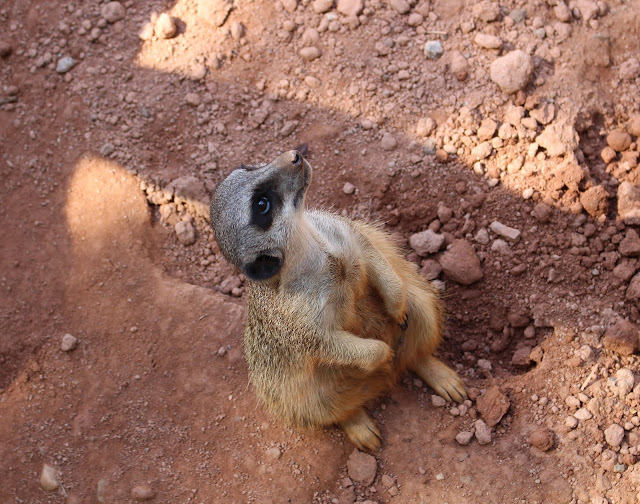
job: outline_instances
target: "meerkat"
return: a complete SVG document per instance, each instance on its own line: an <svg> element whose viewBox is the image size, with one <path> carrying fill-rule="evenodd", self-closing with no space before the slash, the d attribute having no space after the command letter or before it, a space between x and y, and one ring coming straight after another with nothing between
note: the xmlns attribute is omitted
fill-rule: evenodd
<svg viewBox="0 0 640 504"><path fill-rule="evenodd" d="M301 149L286 152L267 164L243 165L231 173L215 190L211 205L211 221L220 250L228 261L240 269L247 278L247 308L244 346L250 379L259 398L269 412L294 426L315 428L338 424L359 449L373 451L380 449L381 433L364 408L365 404L389 389L402 373L411 369L438 394L449 401L463 401L467 394L459 374L432 355L443 334L443 309L436 289L420 276L415 266L403 258L401 252L381 226L351 220L323 211L305 209L305 196L311 180L312 170Z"/></svg>

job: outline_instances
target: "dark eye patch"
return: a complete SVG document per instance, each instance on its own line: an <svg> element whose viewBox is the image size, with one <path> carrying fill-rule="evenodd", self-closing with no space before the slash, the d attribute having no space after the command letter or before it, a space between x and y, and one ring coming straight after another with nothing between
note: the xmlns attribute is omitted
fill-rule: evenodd
<svg viewBox="0 0 640 504"><path fill-rule="evenodd" d="M265 187L263 186L256 189L253 195L251 205L251 224L252 224L265 231L269 229L277 212L281 205L281 200L275 192L269 187Z"/></svg>

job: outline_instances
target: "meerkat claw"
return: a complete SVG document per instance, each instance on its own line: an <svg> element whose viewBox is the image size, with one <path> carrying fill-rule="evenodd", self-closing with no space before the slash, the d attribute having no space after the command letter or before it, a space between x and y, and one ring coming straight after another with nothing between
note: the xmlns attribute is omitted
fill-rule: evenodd
<svg viewBox="0 0 640 504"><path fill-rule="evenodd" d="M404 316L404 317L403 321L399 324L401 329L404 331L408 328L408 312L406 312Z"/></svg>

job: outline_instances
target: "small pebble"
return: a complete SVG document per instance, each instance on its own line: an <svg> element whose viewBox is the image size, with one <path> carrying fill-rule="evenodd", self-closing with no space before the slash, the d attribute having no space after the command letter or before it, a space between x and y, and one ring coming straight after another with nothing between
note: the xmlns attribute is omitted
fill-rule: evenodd
<svg viewBox="0 0 640 504"><path fill-rule="evenodd" d="M62 338L61 346L61 350L65 352L68 352L74 350L77 346L78 342L77 338L70 334L65 334Z"/></svg>
<svg viewBox="0 0 640 504"><path fill-rule="evenodd" d="M540 427L533 431L530 435L529 440L532 446L542 451L548 451L553 447L554 443L554 433L549 429L544 427Z"/></svg>
<svg viewBox="0 0 640 504"><path fill-rule="evenodd" d="M440 396L434 394L432 395L431 396L431 402L434 407L441 407L445 406L446 402L446 400Z"/></svg>
<svg viewBox="0 0 640 504"><path fill-rule="evenodd" d="M343 190L344 194L349 195L353 194L354 193L356 188L352 183L348 182L346 182L343 187Z"/></svg>
<svg viewBox="0 0 640 504"><path fill-rule="evenodd" d="M60 59L57 64L56 69L57 73L63 74L69 71L76 65L76 61L71 57L67 56Z"/></svg>
<svg viewBox="0 0 640 504"><path fill-rule="evenodd" d="M469 444L473 438L475 432L471 431L462 431L456 435L456 440L460 445L465 446Z"/></svg>
<svg viewBox="0 0 640 504"><path fill-rule="evenodd" d="M166 13L163 13L158 16L154 26L154 31L156 35L159 39L169 39L174 37L177 31L176 23L173 17Z"/></svg>
<svg viewBox="0 0 640 504"><path fill-rule="evenodd" d="M40 484L43 490L50 492L58 489L60 485L58 478L57 470L53 467L44 463L40 479Z"/></svg>
<svg viewBox="0 0 640 504"><path fill-rule="evenodd" d="M114 23L123 19L126 15L126 11L124 7L120 2L116 1L112 1L102 6L101 13L102 17L109 23Z"/></svg>
<svg viewBox="0 0 640 504"><path fill-rule="evenodd" d="M155 497L155 493L149 485L143 484L142 485L138 485L132 488L131 492L131 496L134 500L139 501L144 501L152 499Z"/></svg>
<svg viewBox="0 0 640 504"><path fill-rule="evenodd" d="M444 51L443 47L440 41L427 41L424 47L424 52L427 58L434 60L439 59L443 55Z"/></svg>
<svg viewBox="0 0 640 504"><path fill-rule="evenodd" d="M474 423L475 431L475 436L478 441L479 445L485 445L490 443L492 439L491 429L483 420L479 419Z"/></svg>
<svg viewBox="0 0 640 504"><path fill-rule="evenodd" d="M383 136L381 141L381 145L382 149L386 151L390 151L394 150L397 146L397 142L396 140L391 133L386 132Z"/></svg>
<svg viewBox="0 0 640 504"><path fill-rule="evenodd" d="M282 454L281 450L277 447L273 447L266 450L265 454L267 458L268 459L274 461L279 459L283 455Z"/></svg>

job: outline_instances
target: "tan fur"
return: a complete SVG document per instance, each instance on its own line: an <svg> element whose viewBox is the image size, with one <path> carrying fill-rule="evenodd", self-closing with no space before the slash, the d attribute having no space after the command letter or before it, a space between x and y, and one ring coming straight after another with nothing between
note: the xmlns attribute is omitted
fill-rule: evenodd
<svg viewBox="0 0 640 504"><path fill-rule="evenodd" d="M300 210L288 211L285 204L278 217L285 220L286 238L281 246L284 262L279 272L269 279L249 282L245 339L245 349L251 380L260 399L272 414L296 426L315 427L339 424L355 445L362 449L374 450L380 447L380 433L362 406L390 388L400 375L409 369L414 371L439 394L449 400L462 401L465 396L464 387L458 375L432 355L442 337L443 312L436 290L418 274L414 265L405 260L388 235L377 226L348 220L326 212ZM292 153L286 153L267 166L278 173L281 163L288 170ZM409 326L401 329L406 319Z"/></svg>

